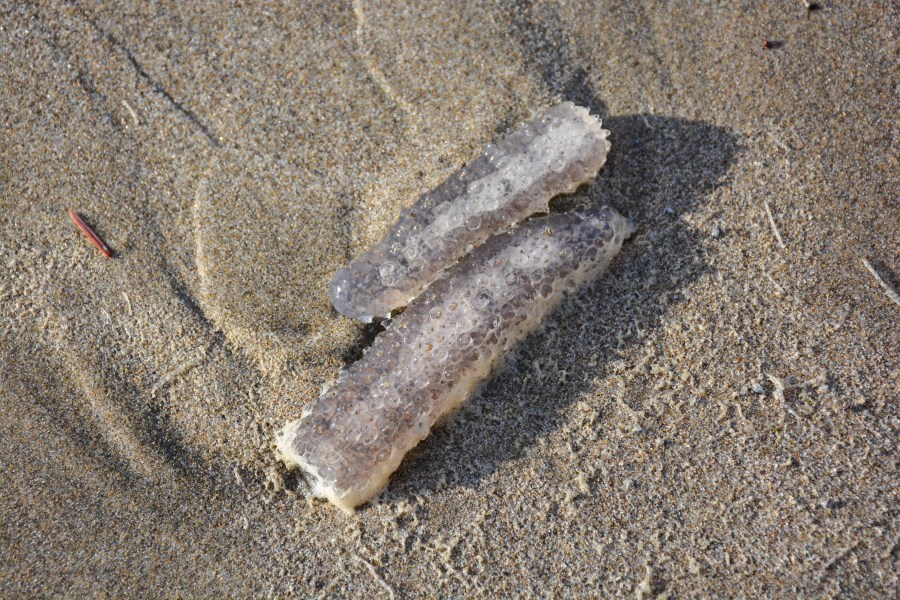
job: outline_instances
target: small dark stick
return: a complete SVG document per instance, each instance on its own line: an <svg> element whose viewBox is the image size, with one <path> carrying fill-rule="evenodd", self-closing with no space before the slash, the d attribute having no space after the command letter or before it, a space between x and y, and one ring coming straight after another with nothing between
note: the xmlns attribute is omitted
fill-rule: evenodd
<svg viewBox="0 0 900 600"><path fill-rule="evenodd" d="M70 209L68 213L70 217L76 225L90 240L100 251L106 258L110 258L112 256L112 252L102 240L82 219L75 211Z"/></svg>

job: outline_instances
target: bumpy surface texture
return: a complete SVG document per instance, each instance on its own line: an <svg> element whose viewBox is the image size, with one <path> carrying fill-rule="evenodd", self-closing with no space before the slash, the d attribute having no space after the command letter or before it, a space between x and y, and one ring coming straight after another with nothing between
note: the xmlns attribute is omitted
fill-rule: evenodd
<svg viewBox="0 0 900 600"><path fill-rule="evenodd" d="M344 315L369 321L374 317L388 317L393 309L404 306L475 245L535 213L546 211L550 199L559 194L572 192L581 184L594 178L605 161L610 145L606 138L609 134L589 111L569 101L545 109L532 120L494 145L488 146L482 154L408 208L383 240L335 274L329 292L335 308Z"/></svg>
<svg viewBox="0 0 900 600"><path fill-rule="evenodd" d="M507 349L531 333L566 292L601 274L632 231L632 225L611 208L593 208L532 219L511 231L492 238L440 278L379 336L363 358L341 373L336 383L308 408L300 420L287 426L278 446L287 463L298 464L314 477L318 493L342 508L353 508L379 492L406 453L426 436L436 420L461 404Z"/></svg>

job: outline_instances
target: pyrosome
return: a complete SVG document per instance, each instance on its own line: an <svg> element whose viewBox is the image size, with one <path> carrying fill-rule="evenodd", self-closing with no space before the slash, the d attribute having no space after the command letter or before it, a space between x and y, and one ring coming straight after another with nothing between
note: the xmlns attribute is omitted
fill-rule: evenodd
<svg viewBox="0 0 900 600"><path fill-rule="evenodd" d="M506 232L491 237L450 268L407 307L368 348L361 359L342 372L335 383L303 411L300 419L287 425L276 443L285 463L300 466L311 476L315 493L347 511L368 500L382 490L406 453L427 435L435 422L464 402L479 383L484 380L507 350L531 333L567 293L600 276L633 230L631 222L609 207L593 207L533 218Z"/></svg>
<svg viewBox="0 0 900 600"><path fill-rule="evenodd" d="M369 322L375 317L388 318L393 310L404 306L474 247L536 213L547 212L550 199L560 194L573 192L581 184L593 179L605 162L610 144L598 118L569 101L544 109L535 118L493 145L489 145L480 155L405 210L384 239L335 274L328 291L334 306L341 314Z"/></svg>

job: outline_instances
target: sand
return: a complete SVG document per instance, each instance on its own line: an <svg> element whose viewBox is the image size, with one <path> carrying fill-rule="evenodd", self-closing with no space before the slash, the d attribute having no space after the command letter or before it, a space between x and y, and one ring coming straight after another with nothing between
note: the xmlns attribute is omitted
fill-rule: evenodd
<svg viewBox="0 0 900 600"><path fill-rule="evenodd" d="M219 2L4 2L0 12L0 596L47 596L556 597L886 597L898 588L900 309L862 261L900 292L900 123L897 115L900 12L893 2L822 2L811 12L800 2L659 3L655 2L477 3L276 2L226 6ZM562 98L589 106L611 132L612 152L597 182L554 204L555 211L580 202L609 203L641 227L601 281L573 297L515 353L457 417L436 430L404 462L381 499L349 516L310 496L307 483L274 460L274 434L369 344L378 330L337 315L325 293L332 273L380 238L401 210L533 111ZM106 260L69 221L68 209L78 210L115 252Z"/></svg>

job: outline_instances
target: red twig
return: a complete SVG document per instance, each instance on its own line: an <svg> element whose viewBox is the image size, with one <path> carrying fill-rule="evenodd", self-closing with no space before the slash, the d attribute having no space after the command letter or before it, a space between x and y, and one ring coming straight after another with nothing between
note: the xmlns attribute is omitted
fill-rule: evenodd
<svg viewBox="0 0 900 600"><path fill-rule="evenodd" d="M68 213L70 217L76 225L90 240L100 251L106 258L110 258L112 256L112 252L99 236L90 228L74 210L69 210Z"/></svg>

